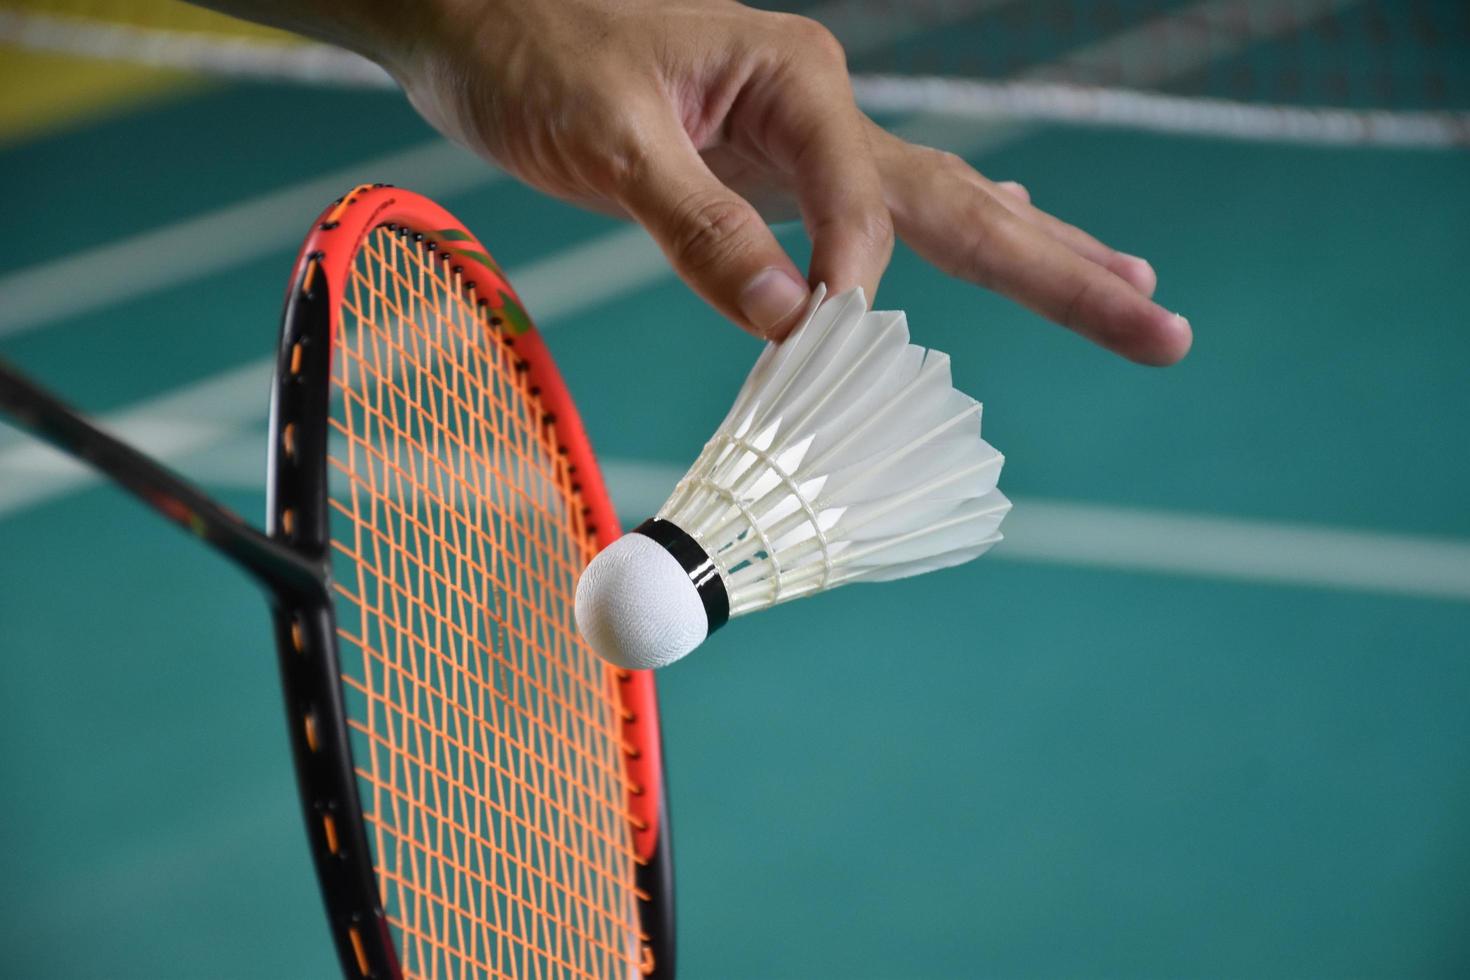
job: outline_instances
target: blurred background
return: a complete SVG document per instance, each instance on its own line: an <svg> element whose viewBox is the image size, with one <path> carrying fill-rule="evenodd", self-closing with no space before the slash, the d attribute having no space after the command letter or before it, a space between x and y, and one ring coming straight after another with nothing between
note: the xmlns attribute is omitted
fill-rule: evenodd
<svg viewBox="0 0 1470 980"><path fill-rule="evenodd" d="M739 621L659 678L673 807L681 975L691 978L1209 977L1445 977L1470 975L1470 333L1463 292L1470 261L1470 8L1461 0L924 0L834 0L793 6L826 22L846 44L862 104L892 130L963 155L990 178L1022 180L1040 206L1155 264L1163 304L1191 318L1197 343L1183 365L1162 371L1132 366L996 297L947 279L899 247L879 305L907 309L915 340L953 353L957 385L986 402L985 435L1009 457L1001 485L1016 501L1004 544L971 566L890 585L852 588ZM252 516L262 513L267 379L287 270L309 220L325 203L359 181L392 181L435 197L484 238L526 298L576 395L626 525L653 511L722 415L759 348L688 294L641 232L542 198L434 136L372 65L170 2L0 2L0 163L7 234L0 237L0 353ZM54 467L13 429L0 427L0 937L11 977L308 977L336 971L297 810L266 613L252 585L114 491ZM781 237L803 259L800 228Z"/></svg>

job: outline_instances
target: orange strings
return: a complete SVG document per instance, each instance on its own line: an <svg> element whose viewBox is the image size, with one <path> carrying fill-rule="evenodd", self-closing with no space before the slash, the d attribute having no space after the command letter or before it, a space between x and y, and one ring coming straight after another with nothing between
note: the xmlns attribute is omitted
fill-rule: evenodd
<svg viewBox="0 0 1470 980"><path fill-rule="evenodd" d="M608 668L578 639L573 616L576 576L594 551L565 464L510 342L489 329L472 293L436 252L407 237L379 228L361 248L341 302L343 329L335 341L331 460L334 570L346 705L375 868L405 974L411 977L628 977L640 967L640 944L620 714Z"/></svg>

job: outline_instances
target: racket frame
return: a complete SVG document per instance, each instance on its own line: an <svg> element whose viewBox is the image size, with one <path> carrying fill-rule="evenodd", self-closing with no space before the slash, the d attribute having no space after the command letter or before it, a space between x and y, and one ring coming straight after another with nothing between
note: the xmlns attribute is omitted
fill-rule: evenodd
<svg viewBox="0 0 1470 980"><path fill-rule="evenodd" d="M501 341L513 347L560 453L565 453L587 532L599 549L620 536L616 516L571 397L515 293L482 245L447 212L422 196L386 185L362 185L324 210L300 251L288 289L271 399L267 518L264 534L168 468L105 432L13 368L0 361L0 408L31 432L98 470L165 517L250 573L270 596L291 748L308 839L340 963L346 978L401 978L402 972L376 878L358 789L341 682L336 616L332 597L327 462L333 341L341 331L340 299L358 250L369 234L383 226L416 237L459 273ZM620 671L607 667L608 683L619 708L636 876L642 974L662 978L674 976L672 860L655 687L651 671Z"/></svg>
<svg viewBox="0 0 1470 980"><path fill-rule="evenodd" d="M335 611L329 588L331 547L327 467L332 351L341 333L341 297L360 247L380 227L412 237L459 275L487 327L514 350L530 391L544 409L542 420L565 458L587 531L600 551L620 535L620 527L575 406L549 353L514 290L482 244L449 213L425 197L381 183L355 188L323 211L299 252L286 299L271 402L267 526L270 537L320 567L319 588L273 590L275 628L291 746L306 827L333 938L346 977L401 977L401 973L373 867L353 759L341 684ZM671 849L655 686L651 672L609 669L607 677L620 711L638 895L642 973L662 978L673 976L674 952Z"/></svg>

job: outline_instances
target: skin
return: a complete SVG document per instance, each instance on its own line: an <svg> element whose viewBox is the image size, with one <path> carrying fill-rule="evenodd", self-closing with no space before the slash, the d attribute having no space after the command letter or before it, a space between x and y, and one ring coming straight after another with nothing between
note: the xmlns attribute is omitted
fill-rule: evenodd
<svg viewBox="0 0 1470 980"><path fill-rule="evenodd" d="M727 0L299 0L209 0L220 10L346 46L380 63L396 78L417 110L439 130L544 193L592 209L629 218L644 226L688 285L726 317L756 335L780 340L794 325L812 283L825 282L834 293L858 284L872 297L891 255L895 233L920 255L948 274L995 291L1127 358L1149 365L1170 365L1186 355L1192 340L1188 322L1151 301L1157 278L1147 261L1120 252L1034 206L1022 184L988 179L955 155L903 141L869 120L854 103L842 48L829 31L811 19L748 8ZM775 239L767 222L801 217L814 247L805 277Z"/></svg>

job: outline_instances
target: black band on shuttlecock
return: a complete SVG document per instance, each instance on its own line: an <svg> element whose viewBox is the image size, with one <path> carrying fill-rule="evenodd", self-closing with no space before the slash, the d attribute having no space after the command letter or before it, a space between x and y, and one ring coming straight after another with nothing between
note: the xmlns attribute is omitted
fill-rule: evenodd
<svg viewBox="0 0 1470 980"><path fill-rule="evenodd" d="M650 518L633 530L653 540L675 558L688 575L703 604L707 619L707 633L712 633L728 621L730 608L728 594L721 575L710 557L693 538L675 524L665 520Z"/></svg>

